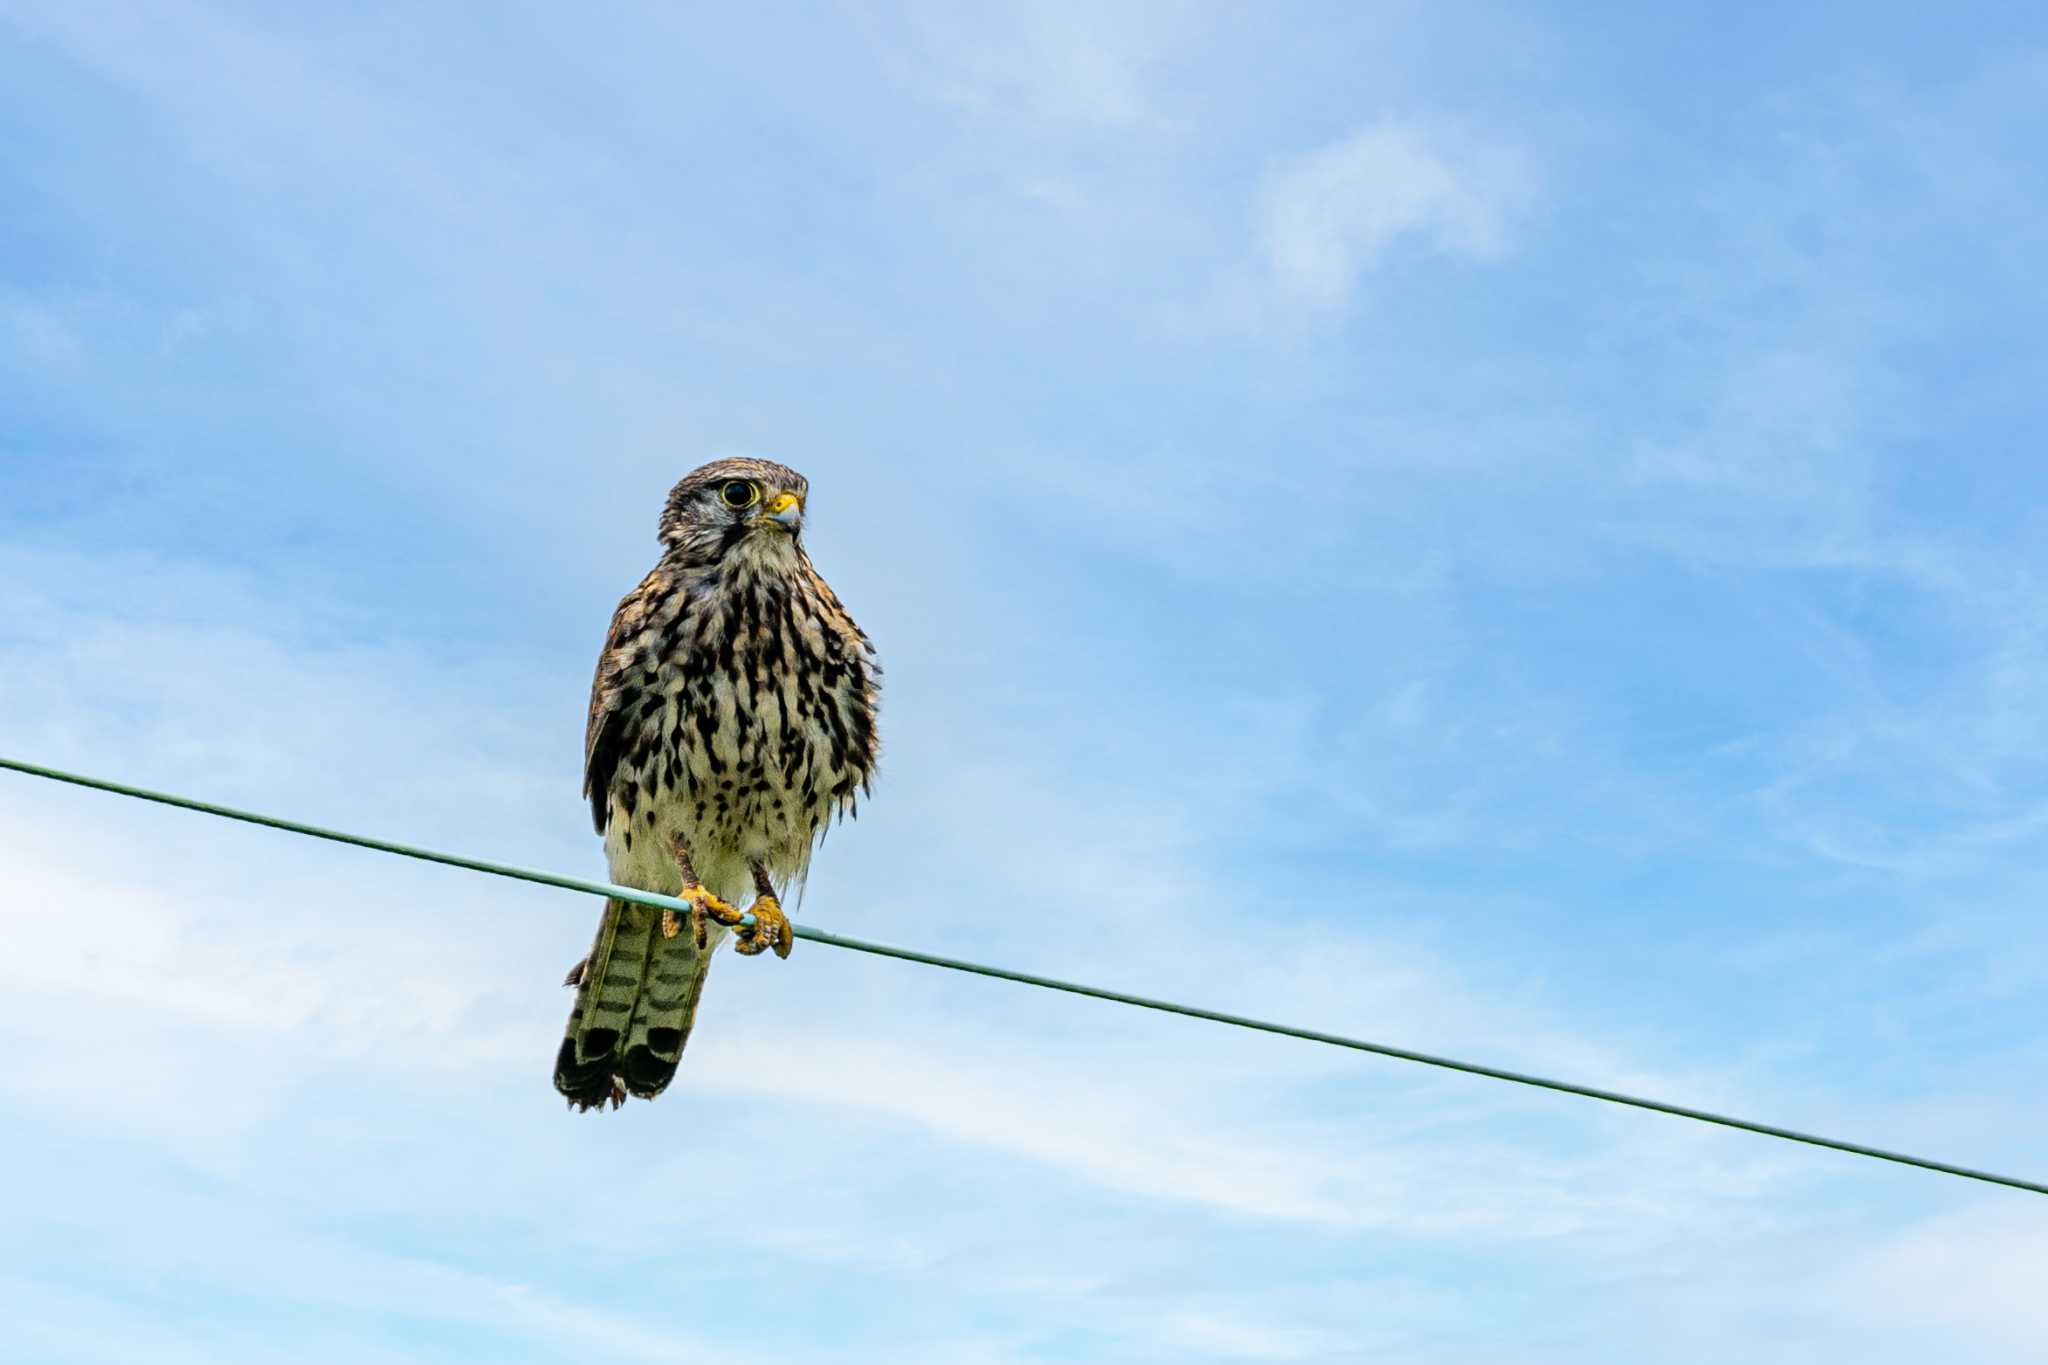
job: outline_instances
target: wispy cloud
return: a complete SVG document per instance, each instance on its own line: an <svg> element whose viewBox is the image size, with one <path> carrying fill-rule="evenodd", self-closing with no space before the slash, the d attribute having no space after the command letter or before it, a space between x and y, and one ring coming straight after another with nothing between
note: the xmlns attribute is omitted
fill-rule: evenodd
<svg viewBox="0 0 2048 1365"><path fill-rule="evenodd" d="M1153 1326L1154 1339L1161 1347L1201 1356L1252 1361L1283 1362L1327 1358L1343 1346L1324 1332L1282 1324L1252 1320L1222 1309L1192 1307L1165 1314Z"/></svg>
<svg viewBox="0 0 2048 1365"><path fill-rule="evenodd" d="M1053 137L1078 131L1115 134L1171 122L1151 87L1165 58L1186 46L1205 24L1205 15L1083 5L1064 0L1031 0L997 14L968 16L955 6L916 0L892 9L871 10L862 16L862 28L874 60L909 88L947 104L960 116L991 126L1026 126Z"/></svg>
<svg viewBox="0 0 2048 1365"><path fill-rule="evenodd" d="M868 934L2018 1170L2032 1160L2042 961L2037 867L2048 835L2036 431L2038 57L1950 25L1825 20L1766 51L1728 23L1395 10L898 6L705 16L627 5L581 23L510 11L485 44L459 15L307 14L200 0L156 10L15 9L0 59L0 234L0 736L7 751L532 865L598 868L576 795L581 696L608 607L647 564L652 507L683 468L733 449L791 459L818 490L814 551L885 653L888 751L877 802L825 846L805 916ZM545 1084L590 903L8 778L0 781L0 1073L10 1185L0 1270L32 1358L876 1360L1392 1359L1545 1361L1923 1359L1949 1334L2020 1359L2041 1325L1973 1244L2016 1263L2034 1250L1997 1216L1941 1215L1947 1184L1719 1131L807 947L786 963L720 961L684 1077L662 1102L577 1122ZM1957 1279L1970 1324L1900 1306L1917 1282Z"/></svg>
<svg viewBox="0 0 2048 1365"><path fill-rule="evenodd" d="M2000 1202L1979 1204L1929 1219L1854 1254L1847 1263L1827 1274L1823 1291L1830 1310L1883 1331L1901 1332L1929 1352L1967 1351L1971 1359L1993 1362L2037 1360L2048 1346L2048 1305L2041 1293L2040 1268L2048 1263L2048 1228L2026 1208Z"/></svg>
<svg viewBox="0 0 2048 1365"><path fill-rule="evenodd" d="M1283 162L1270 176L1260 207L1268 263L1280 283L1296 295L1329 308L1345 303L1359 279L1405 238L1423 249L1479 261L1495 260L1511 249L1513 223L1532 190L1532 171L1524 158L1511 150L1450 138L1412 121L1389 118L1358 130L1337 142Z"/></svg>

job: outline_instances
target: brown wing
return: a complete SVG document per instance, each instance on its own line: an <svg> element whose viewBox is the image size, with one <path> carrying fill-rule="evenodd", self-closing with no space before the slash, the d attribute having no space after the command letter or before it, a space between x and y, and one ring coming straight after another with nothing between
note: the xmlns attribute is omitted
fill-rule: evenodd
<svg viewBox="0 0 2048 1365"><path fill-rule="evenodd" d="M590 802L594 827L599 834L606 832L611 782L625 743L628 714L637 700L629 684L631 668L642 646L641 636L655 613L675 591L669 573L657 568L619 603L597 663L588 713L583 793Z"/></svg>

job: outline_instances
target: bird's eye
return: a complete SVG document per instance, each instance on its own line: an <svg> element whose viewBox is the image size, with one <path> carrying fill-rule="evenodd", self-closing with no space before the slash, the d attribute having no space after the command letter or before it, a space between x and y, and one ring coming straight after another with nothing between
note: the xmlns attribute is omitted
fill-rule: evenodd
<svg viewBox="0 0 2048 1365"><path fill-rule="evenodd" d="M754 483L744 480L732 480L724 484L719 491L721 499L729 508L740 509L750 506L760 498L759 490Z"/></svg>

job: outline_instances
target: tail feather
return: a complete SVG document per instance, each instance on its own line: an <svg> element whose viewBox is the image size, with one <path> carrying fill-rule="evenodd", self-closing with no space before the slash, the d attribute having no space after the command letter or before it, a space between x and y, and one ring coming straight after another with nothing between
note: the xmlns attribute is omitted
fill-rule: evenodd
<svg viewBox="0 0 2048 1365"><path fill-rule="evenodd" d="M621 1092L652 1100L672 1081L691 1029L709 962L709 949L700 952L688 931L671 939L660 934L661 911L635 903L609 899L592 950L577 982L577 997L555 1065L555 1086L576 1109L587 1109L621 1101Z"/></svg>

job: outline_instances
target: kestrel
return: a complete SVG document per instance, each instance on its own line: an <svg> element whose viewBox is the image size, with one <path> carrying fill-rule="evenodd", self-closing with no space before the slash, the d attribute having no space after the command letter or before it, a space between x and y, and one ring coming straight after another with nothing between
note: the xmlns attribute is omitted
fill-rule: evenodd
<svg viewBox="0 0 2048 1365"><path fill-rule="evenodd" d="M712 952L742 919L734 904L752 890L753 927L736 930L739 953L788 955L793 939L778 897L804 877L814 845L834 817L854 810L876 767L878 666L871 643L812 565L801 542L808 482L792 469L758 459L725 459L702 466L673 486L659 524L661 560L617 609L597 665L587 724L584 789L615 883L684 898L695 910L690 917L609 899L590 955L568 973L578 994L555 1065L554 1084L575 1110L656 1097L671 1082L691 1030Z"/></svg>

